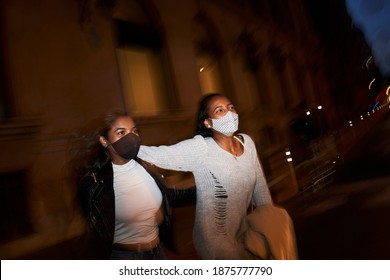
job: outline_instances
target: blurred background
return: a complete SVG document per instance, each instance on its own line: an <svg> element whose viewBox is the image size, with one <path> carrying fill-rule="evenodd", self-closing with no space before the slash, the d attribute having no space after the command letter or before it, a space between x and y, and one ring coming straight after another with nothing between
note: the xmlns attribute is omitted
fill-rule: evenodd
<svg viewBox="0 0 390 280"><path fill-rule="evenodd" d="M84 227L74 203L73 189L66 177L66 154L70 134L110 109L123 108L133 116L138 126L143 143L148 145L171 144L191 136L194 129L198 102L204 93L221 92L233 101L240 116L240 130L252 136L255 141L274 201L288 209L296 224L298 242L303 258L388 258L387 253L366 255L342 255L342 250L326 254L326 246L318 250L304 249L318 246L319 241L310 244L308 239L318 235L327 220L339 215L310 223L308 219L346 202L347 193L357 189L349 185L343 195L333 187L353 181L358 184L367 179L364 172L370 172L370 179L386 177L387 157L390 147L385 134L390 127L386 122L389 109L389 49L390 25L381 21L369 29L366 24L382 17L390 18L389 1L293 0L40 0L34 1L0 0L0 224L0 259L42 258L73 258L71 246L55 247L70 243L82 234ZM196 258L191 249L192 207L174 212L181 227L177 228L177 240L183 251L171 258ZM170 172L165 175L171 187L184 188L194 185L190 175ZM388 203L381 213L389 213ZM359 152L367 153L357 158Z"/></svg>

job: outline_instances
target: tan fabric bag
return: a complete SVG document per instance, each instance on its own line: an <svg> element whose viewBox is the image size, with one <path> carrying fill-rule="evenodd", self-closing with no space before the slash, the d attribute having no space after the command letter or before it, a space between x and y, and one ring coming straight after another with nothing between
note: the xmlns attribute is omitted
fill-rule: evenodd
<svg viewBox="0 0 390 280"><path fill-rule="evenodd" d="M239 242L243 243L246 250L247 254L244 258L249 259L263 259L286 260L294 260L298 259L298 253L296 243L295 233L293 223L287 211L283 208L269 204L257 206L249 215L243 223L238 235Z"/></svg>

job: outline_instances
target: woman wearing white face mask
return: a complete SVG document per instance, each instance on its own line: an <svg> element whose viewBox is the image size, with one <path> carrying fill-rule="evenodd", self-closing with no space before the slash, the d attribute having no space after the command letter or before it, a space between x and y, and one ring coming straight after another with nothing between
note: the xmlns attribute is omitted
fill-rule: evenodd
<svg viewBox="0 0 390 280"><path fill-rule="evenodd" d="M138 156L144 160L166 169L192 172L195 178L197 199L196 204L196 213L193 234L194 245L200 258L205 259L240 259L245 258L245 250L236 240L236 235L242 221L246 215L248 207L252 201L255 205L272 204L272 199L257 154L255 144L247 134L237 133L238 127L238 116L232 103L224 96L220 94L211 94L201 99L197 123L197 130L194 137L180 142L174 145L153 147L141 146Z"/></svg>

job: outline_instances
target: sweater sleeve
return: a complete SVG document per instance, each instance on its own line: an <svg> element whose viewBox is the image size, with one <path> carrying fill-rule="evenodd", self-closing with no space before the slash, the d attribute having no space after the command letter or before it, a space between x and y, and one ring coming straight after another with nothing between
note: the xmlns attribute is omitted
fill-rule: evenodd
<svg viewBox="0 0 390 280"><path fill-rule="evenodd" d="M273 204L272 198L270 194L269 188L265 177L264 172L258 157L256 147L253 141L248 135L244 135L245 143L252 152L252 160L254 161L256 172L256 182L253 193L253 201L255 205L256 206L266 204Z"/></svg>
<svg viewBox="0 0 390 280"><path fill-rule="evenodd" d="M195 167L202 163L207 153L207 144L202 136L195 136L194 138L185 140L173 145L167 146L164 145L160 146L147 146L141 145L138 157L145 161L149 162L161 168L166 169L178 171L193 171Z"/></svg>

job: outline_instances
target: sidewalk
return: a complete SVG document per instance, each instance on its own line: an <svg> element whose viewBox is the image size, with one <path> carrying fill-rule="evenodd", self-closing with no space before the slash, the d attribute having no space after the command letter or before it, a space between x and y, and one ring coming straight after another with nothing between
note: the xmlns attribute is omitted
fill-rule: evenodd
<svg viewBox="0 0 390 280"><path fill-rule="evenodd" d="M386 260L390 259L390 220L387 216L390 212L390 177L381 178L338 185L333 185L319 191L286 203L286 208L293 218L300 260L306 260Z"/></svg>

